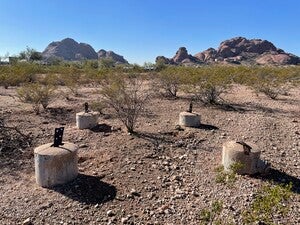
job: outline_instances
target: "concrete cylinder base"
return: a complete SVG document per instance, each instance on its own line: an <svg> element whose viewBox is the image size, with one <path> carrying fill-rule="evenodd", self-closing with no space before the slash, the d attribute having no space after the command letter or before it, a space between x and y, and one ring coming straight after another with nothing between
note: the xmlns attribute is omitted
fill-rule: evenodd
<svg viewBox="0 0 300 225"><path fill-rule="evenodd" d="M98 123L99 112L95 112L91 111L92 112L80 112L76 114L76 126L80 129L89 129L95 127Z"/></svg>
<svg viewBox="0 0 300 225"><path fill-rule="evenodd" d="M58 147L51 147L52 143L49 143L38 147L34 149L35 168L35 172L36 180L37 184L43 187L51 187L59 184L63 184L68 182L72 180L77 177L78 173L78 158L77 154L78 148L75 144L69 143L65 143Z"/></svg>
<svg viewBox="0 0 300 225"><path fill-rule="evenodd" d="M179 125L187 127L199 127L200 125L200 115L196 114L197 113L181 112L179 115Z"/></svg>
<svg viewBox="0 0 300 225"><path fill-rule="evenodd" d="M262 173L267 170L267 165L264 161L260 160L260 156L261 152L254 144L246 143L251 147L250 151L245 151L245 149L243 145L234 141L229 141L225 143L224 142L222 153L222 165L224 166L224 170L228 172L231 168L232 163L241 163L242 167L241 169L238 169L237 173L240 174L249 174L249 175L258 173Z"/></svg>

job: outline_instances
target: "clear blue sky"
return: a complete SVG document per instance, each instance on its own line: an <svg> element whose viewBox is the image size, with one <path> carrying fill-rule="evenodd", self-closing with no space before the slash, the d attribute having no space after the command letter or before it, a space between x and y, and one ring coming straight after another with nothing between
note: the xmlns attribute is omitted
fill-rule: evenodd
<svg viewBox="0 0 300 225"><path fill-rule="evenodd" d="M219 0L80 0L0 0L0 56L6 53L17 54L28 46L42 52L51 41L57 41L70 36L77 41L91 44L97 51L101 49L112 50L122 55L131 63L154 62L156 56L161 55L172 57L180 46L185 46L192 55L211 47L217 48L221 41L238 36L243 36L247 38L259 38L271 41L278 47L299 56L300 52L300 0L253 0L249 1L233 0L227 1Z"/></svg>

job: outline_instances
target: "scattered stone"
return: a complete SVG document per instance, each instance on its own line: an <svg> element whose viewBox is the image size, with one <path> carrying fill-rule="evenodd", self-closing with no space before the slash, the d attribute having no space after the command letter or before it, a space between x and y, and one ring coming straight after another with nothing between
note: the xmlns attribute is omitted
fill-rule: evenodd
<svg viewBox="0 0 300 225"><path fill-rule="evenodd" d="M85 148L89 147L88 144L81 144L80 143L79 148Z"/></svg>
<svg viewBox="0 0 300 225"><path fill-rule="evenodd" d="M183 126L177 125L175 126L175 130L182 131L184 131L184 128L181 127Z"/></svg>
<svg viewBox="0 0 300 225"><path fill-rule="evenodd" d="M22 225L32 225L32 223L31 218L27 218L27 219L23 221Z"/></svg>
<svg viewBox="0 0 300 225"><path fill-rule="evenodd" d="M133 197L134 196L140 197L141 196L140 193L135 190L136 189L131 189L130 193Z"/></svg>
<svg viewBox="0 0 300 225"><path fill-rule="evenodd" d="M112 210L108 210L106 214L107 214L107 216L111 217L115 215L115 214Z"/></svg>

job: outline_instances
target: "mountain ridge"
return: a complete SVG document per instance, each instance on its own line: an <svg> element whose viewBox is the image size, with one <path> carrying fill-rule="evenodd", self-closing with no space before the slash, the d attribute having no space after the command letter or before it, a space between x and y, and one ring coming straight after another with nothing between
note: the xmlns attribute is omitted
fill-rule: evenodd
<svg viewBox="0 0 300 225"><path fill-rule="evenodd" d="M269 65L295 65L300 64L300 59L298 56L288 53L281 49L277 48L274 44L269 41L260 39L248 39L244 37L236 37L221 42L217 49L211 48L193 55L189 55L185 47L180 47L173 58L168 58L164 56L160 56L156 57L156 62L160 61L166 64L180 65L207 64L217 63L228 64L246 64Z"/></svg>

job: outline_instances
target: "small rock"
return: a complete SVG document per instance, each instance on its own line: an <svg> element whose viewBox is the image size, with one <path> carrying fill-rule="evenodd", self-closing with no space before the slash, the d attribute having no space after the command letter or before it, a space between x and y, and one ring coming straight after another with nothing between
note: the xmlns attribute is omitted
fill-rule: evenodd
<svg viewBox="0 0 300 225"><path fill-rule="evenodd" d="M166 210L170 207L168 205L164 205L158 208L158 213L162 214L165 213L165 209Z"/></svg>
<svg viewBox="0 0 300 225"><path fill-rule="evenodd" d="M184 130L180 125L176 125L175 128L175 130L181 131L185 131Z"/></svg>
<svg viewBox="0 0 300 225"><path fill-rule="evenodd" d="M132 215L128 215L128 216L121 218L121 222L122 224L126 224L129 220L131 216Z"/></svg>
<svg viewBox="0 0 300 225"><path fill-rule="evenodd" d="M32 223L30 218L27 218L27 219L23 221L22 225L31 225Z"/></svg>
<svg viewBox="0 0 300 225"><path fill-rule="evenodd" d="M178 140L180 141L175 142L175 147L179 147L179 148L184 146L184 141L182 140Z"/></svg>
<svg viewBox="0 0 300 225"><path fill-rule="evenodd" d="M79 148L85 148L90 147L86 144L83 144L79 145Z"/></svg>
<svg viewBox="0 0 300 225"><path fill-rule="evenodd" d="M108 210L107 212L107 216L111 217L114 216L114 212L112 210Z"/></svg>
<svg viewBox="0 0 300 225"><path fill-rule="evenodd" d="M121 223L123 224L127 223L128 219L129 218L124 217L122 218L121 219Z"/></svg>
<svg viewBox="0 0 300 225"><path fill-rule="evenodd" d="M131 189L130 194L134 196L138 196L139 198L140 195L141 194L134 189Z"/></svg>

